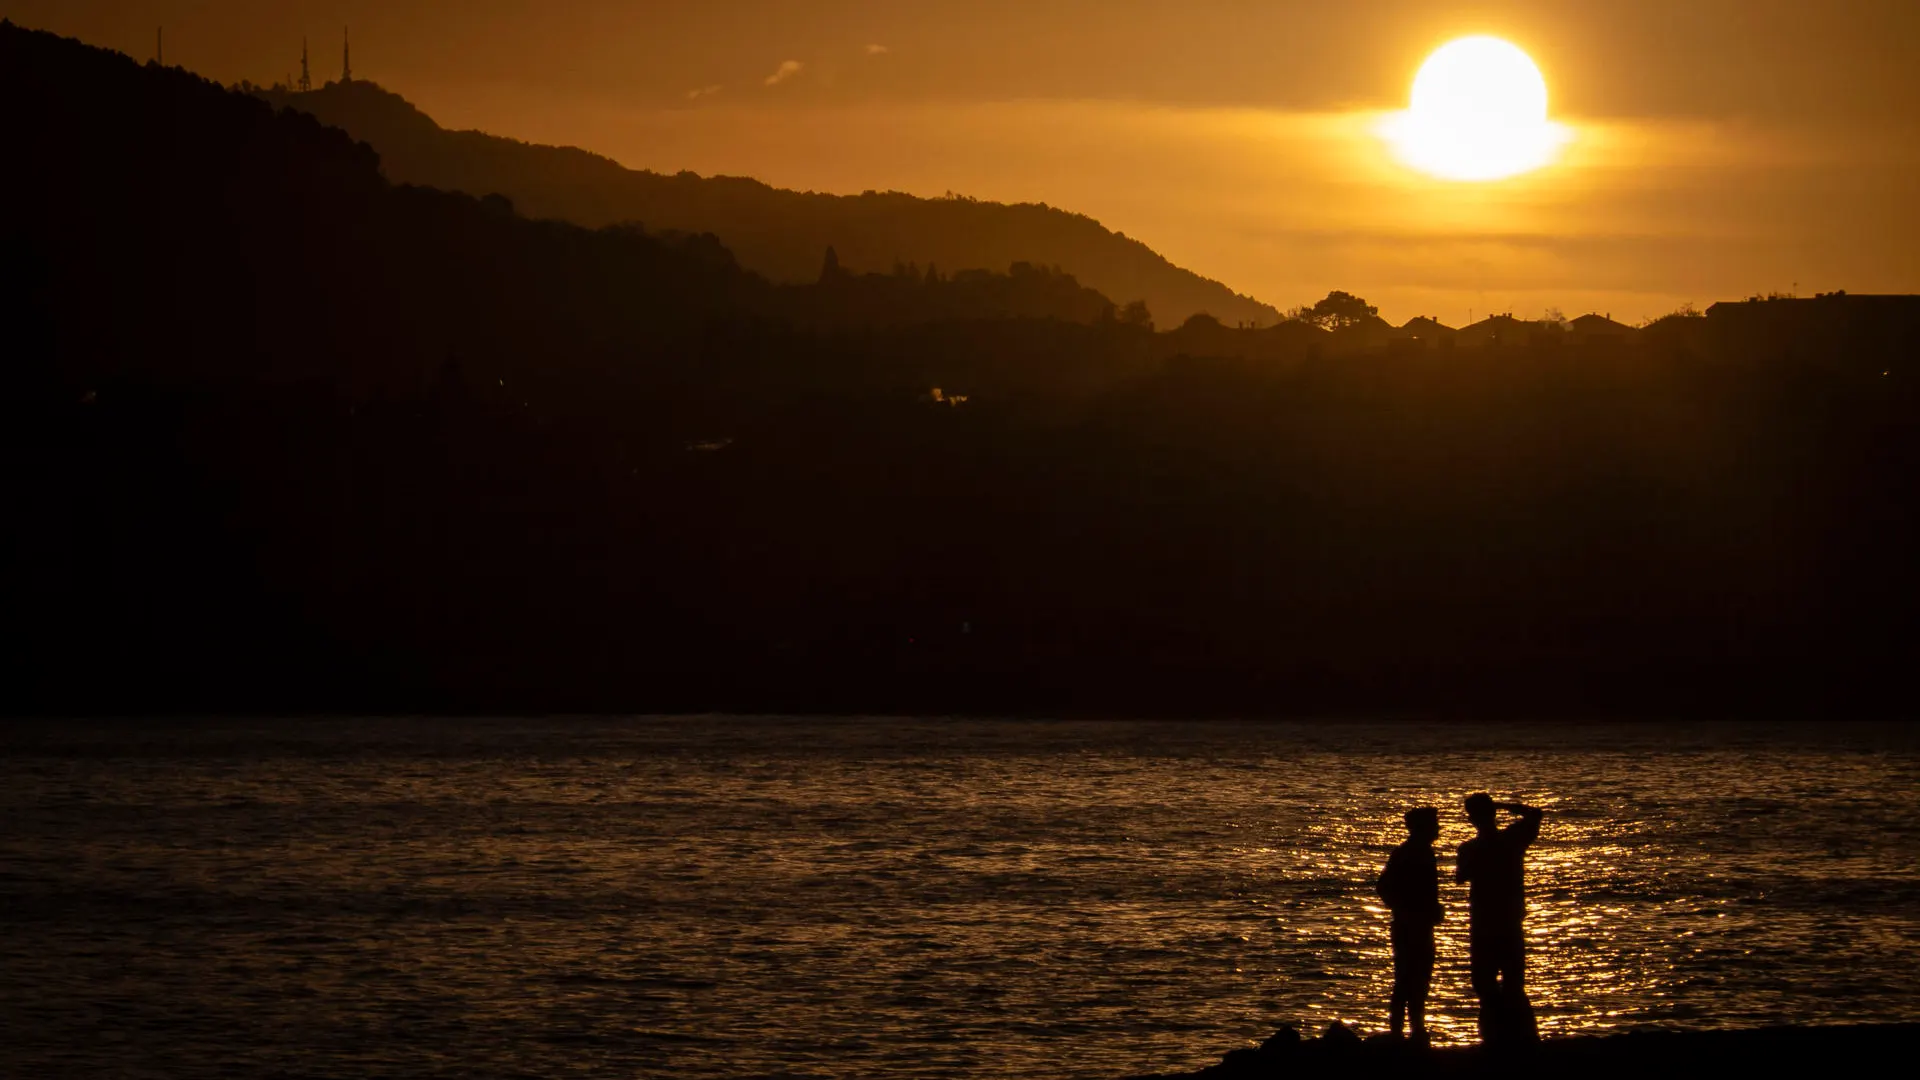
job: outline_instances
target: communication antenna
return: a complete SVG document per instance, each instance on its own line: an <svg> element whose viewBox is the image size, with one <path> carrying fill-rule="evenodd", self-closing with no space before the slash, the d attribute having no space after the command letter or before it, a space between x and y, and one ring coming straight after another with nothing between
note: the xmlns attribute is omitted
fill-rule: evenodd
<svg viewBox="0 0 1920 1080"><path fill-rule="evenodd" d="M350 83L354 80L351 72L350 41L347 29L343 27L343 70L342 83Z"/></svg>
<svg viewBox="0 0 1920 1080"><path fill-rule="evenodd" d="M157 27L156 32L156 63L161 66L164 66L164 27Z"/></svg>
<svg viewBox="0 0 1920 1080"><path fill-rule="evenodd" d="M298 85L299 90L303 93L311 92L312 87L309 63L308 44L307 38L303 34L303 40L301 64L301 75Z"/></svg>

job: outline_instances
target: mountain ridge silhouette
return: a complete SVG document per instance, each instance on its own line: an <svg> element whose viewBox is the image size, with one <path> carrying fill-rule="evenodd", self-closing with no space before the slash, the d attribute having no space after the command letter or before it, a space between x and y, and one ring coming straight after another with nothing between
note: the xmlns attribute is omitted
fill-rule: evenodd
<svg viewBox="0 0 1920 1080"><path fill-rule="evenodd" d="M858 274L825 257L812 283L777 285L739 265L717 237L526 219L504 199L392 183L371 146L317 120L203 78L0 21L0 138L23 167L0 171L0 319L9 371L1 434L0 641L12 663L0 711L755 712L1233 715L1488 709L1527 715L1884 708L1911 684L1920 427L1906 298L1843 297L1719 306L1627 339L1515 334L1472 348L1373 338L1365 303L1336 293L1317 308L1354 324L1332 333L1300 321L1249 331L1198 318L1161 334L1068 274L1024 262L999 272Z"/></svg>
<svg viewBox="0 0 1920 1080"><path fill-rule="evenodd" d="M256 91L269 103L302 111L374 147L390 180L481 195L502 194L527 216L563 220L591 228L636 221L650 229L715 234L749 268L776 282L805 282L816 278L825 248L835 247L843 264L853 271L887 271L897 263L935 264L944 270L1003 268L1018 261L1060 267L1121 304L1143 299L1160 325L1173 326L1203 311L1225 322L1270 325L1283 318L1277 309L1172 263L1139 240L1109 230L1092 218L1043 204L1009 204L962 198L926 198L893 191L843 195L781 189L752 178L634 170L590 150L530 143L481 131L448 129L400 95L369 81L330 82L314 92Z"/></svg>

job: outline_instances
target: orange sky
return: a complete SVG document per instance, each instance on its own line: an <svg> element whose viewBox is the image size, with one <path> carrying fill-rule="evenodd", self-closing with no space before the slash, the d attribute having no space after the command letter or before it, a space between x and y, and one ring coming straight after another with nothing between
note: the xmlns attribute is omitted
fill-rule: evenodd
<svg viewBox="0 0 1920 1080"><path fill-rule="evenodd" d="M1116 0L747 2L353 0L264 4L239 0L0 0L13 20L148 56L155 24L167 25L169 59L225 81L281 79L297 67L300 33L313 35L317 77L337 75L340 25L354 25L355 73L406 95L447 125L591 148L636 167L752 175L782 186L846 192L873 188L1044 202L1089 214L1193 269L1285 308L1341 287L1368 296L1396 321L1424 312L1455 323L1492 311L1597 310L1634 321L1678 306L1772 290L1920 291L1920 4L1909 0L1730 0L1446 3L1433 0L1358 0L1354 4ZM1393 163L1368 128L1373 116L1401 106L1421 57L1449 37L1494 32L1528 49L1546 73L1557 119L1574 127L1576 141L1561 164L1516 180L1480 185L1428 181Z"/></svg>

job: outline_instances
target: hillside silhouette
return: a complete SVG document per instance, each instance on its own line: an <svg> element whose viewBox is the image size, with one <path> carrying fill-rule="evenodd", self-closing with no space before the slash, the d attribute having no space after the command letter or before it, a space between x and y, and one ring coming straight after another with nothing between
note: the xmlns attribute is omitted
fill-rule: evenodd
<svg viewBox="0 0 1920 1080"><path fill-rule="evenodd" d="M1920 427L1910 299L1838 297L1722 306L1623 338L1501 332L1473 349L1387 336L1372 316L1244 330L1201 316L1155 333L1143 312L1033 263L1000 273L852 272L822 250L806 284L777 284L741 267L716 237L527 220L510 201L392 184L373 150L313 118L174 70L0 23L0 141L22 166L0 171L0 312L7 383L0 434L0 634L8 710L223 709L1248 711L1444 707L1753 709L1905 700L1915 653Z"/></svg>
<svg viewBox="0 0 1920 1080"><path fill-rule="evenodd" d="M1167 325L1176 325L1195 313L1207 312L1227 323L1273 324L1281 318L1277 310L1168 262L1141 242L1109 231L1090 218L1039 204L1008 205L962 198L926 199L895 192L841 196L776 189L754 179L634 170L584 150L530 144L474 131L447 131L400 96L365 80L331 83L310 93L261 92L266 101L303 110L375 147L391 180L480 195L503 193L527 216L563 220L590 227L637 221L650 229L717 234L745 266L778 282L813 281L824 249L833 245L847 268L887 273L898 261L952 270L1007 267L1015 261L1062 267L1117 302L1141 300Z"/></svg>

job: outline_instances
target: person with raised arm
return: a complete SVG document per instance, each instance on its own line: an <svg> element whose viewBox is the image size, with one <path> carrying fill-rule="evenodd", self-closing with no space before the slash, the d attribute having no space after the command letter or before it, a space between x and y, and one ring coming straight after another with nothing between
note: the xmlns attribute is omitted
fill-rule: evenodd
<svg viewBox="0 0 1920 1080"><path fill-rule="evenodd" d="M1479 999L1479 1029L1483 1043L1495 1045L1534 1041L1539 1037L1524 984L1524 852L1538 837L1544 811L1518 802L1497 803L1483 791L1466 797L1463 810L1477 833L1459 847L1455 880L1468 885L1469 963L1472 988ZM1499 813L1517 814L1517 819L1501 828Z"/></svg>

